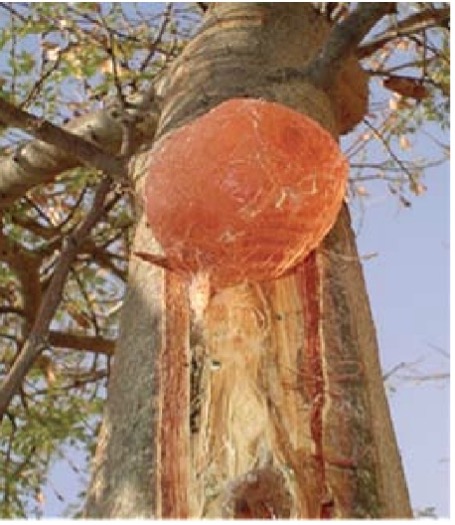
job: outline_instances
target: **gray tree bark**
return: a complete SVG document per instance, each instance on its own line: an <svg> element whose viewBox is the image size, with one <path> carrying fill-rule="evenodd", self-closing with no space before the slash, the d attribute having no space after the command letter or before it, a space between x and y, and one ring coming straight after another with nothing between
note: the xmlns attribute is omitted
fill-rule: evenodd
<svg viewBox="0 0 455 525"><path fill-rule="evenodd" d="M376 337L348 211L345 206L328 238L291 275L268 283L247 283L217 292L210 300L202 323L195 323L189 304L188 284L175 275L133 257L130 265L129 284L105 415L97 450L85 513L87 517L253 517L258 518L411 517L410 504L381 377ZM349 47L307 3L211 4L202 28L157 87L162 104L157 136L161 136L232 97L256 97L280 102L312 117L336 137L352 128L364 115L367 105L367 80ZM133 251L159 252L140 209ZM141 194L148 152L136 159L133 177ZM320 56L336 57L335 77L329 82L316 68L326 66ZM330 41L336 52L320 55L320 50ZM364 31L375 21L371 14Z"/></svg>

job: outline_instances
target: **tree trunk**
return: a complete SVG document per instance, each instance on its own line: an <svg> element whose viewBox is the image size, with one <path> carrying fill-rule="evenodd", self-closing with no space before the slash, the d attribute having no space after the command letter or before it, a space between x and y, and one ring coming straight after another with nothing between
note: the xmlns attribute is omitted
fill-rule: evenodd
<svg viewBox="0 0 455 525"><path fill-rule="evenodd" d="M382 382L376 338L348 212L345 206L328 238L291 275L266 283L248 283L214 292L201 321L191 312L189 286L180 277L132 257L118 348L85 512L88 517L227 517L246 518L411 517L409 500ZM302 70L324 43L330 28L308 3L211 4L200 32L189 44L157 88L163 102L158 132L159 137L231 97L263 98L283 103L317 120L335 136L352 128L366 112L366 79L352 55L346 59L332 90L322 91L300 75L288 76L285 71ZM133 251L159 252L140 212ZM134 175L140 195L148 152L136 160Z"/></svg>

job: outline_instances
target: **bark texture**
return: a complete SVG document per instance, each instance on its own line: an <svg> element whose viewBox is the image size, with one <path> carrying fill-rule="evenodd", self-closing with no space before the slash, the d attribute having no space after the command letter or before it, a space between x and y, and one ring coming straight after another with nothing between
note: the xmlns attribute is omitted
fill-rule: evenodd
<svg viewBox="0 0 455 525"><path fill-rule="evenodd" d="M376 338L348 212L345 207L327 240L289 276L268 283L248 283L214 292L201 319L191 312L189 284L143 261L132 260L120 337L103 428L85 514L91 517L223 517L248 518L411 517L409 500L381 378ZM346 59L334 88L323 92L301 76L279 80L281 71L305 68L324 43L330 29L309 4L299 3L211 4L202 29L171 68L157 90L164 101L157 134L162 135L201 114L225 99L242 96L279 101L317 120L336 137L340 130L350 129L362 117L367 103L366 79L352 56ZM134 250L160 253L142 217L136 235ZM144 154L136 162L135 177L140 191L148 157ZM354 96L343 84L352 80Z"/></svg>
<svg viewBox="0 0 455 525"><path fill-rule="evenodd" d="M87 505L89 515L95 517L138 517L147 518L154 515L157 503L154 481L157 473L159 452L156 446L157 425L160 408L158 399L159 377L157 366L157 354L162 345L164 335L163 316L165 287L162 270L134 259L130 262L128 291L125 298L124 323L119 339L109 386L109 397L99 437L96 456L93 464L92 483ZM136 242L151 245L145 225L138 223Z"/></svg>

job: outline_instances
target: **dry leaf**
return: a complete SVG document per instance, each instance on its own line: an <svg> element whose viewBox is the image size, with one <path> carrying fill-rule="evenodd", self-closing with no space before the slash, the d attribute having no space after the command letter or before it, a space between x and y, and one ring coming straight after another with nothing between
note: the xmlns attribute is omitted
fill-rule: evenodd
<svg viewBox="0 0 455 525"><path fill-rule="evenodd" d="M369 196L369 192L367 190L364 186L356 186L356 191L357 195L362 196L360 197L365 197Z"/></svg>
<svg viewBox="0 0 455 525"><path fill-rule="evenodd" d="M47 60L51 61L55 61L59 58L60 52L61 50L59 46L55 45L54 47L46 49L46 56Z"/></svg>
<svg viewBox="0 0 455 525"><path fill-rule="evenodd" d="M395 97L393 97L389 99L389 108L391 111L395 111L397 110L399 106L400 100Z"/></svg>
<svg viewBox="0 0 455 525"><path fill-rule="evenodd" d="M423 184L419 182L413 181L411 181L410 184L410 189L416 196L420 196L421 195L427 191L427 187Z"/></svg>
<svg viewBox="0 0 455 525"><path fill-rule="evenodd" d="M58 226L63 218L64 214L59 206L52 206L48 208L47 212L47 216L53 226Z"/></svg>
<svg viewBox="0 0 455 525"><path fill-rule="evenodd" d="M114 73L114 68L113 63L111 58L107 58L102 64L100 68L100 69L103 73L112 74ZM116 65L116 69L118 77L120 78L124 76L129 73L128 69L123 67L117 61Z"/></svg>
<svg viewBox="0 0 455 525"><path fill-rule="evenodd" d="M409 49L410 44L409 40L406 40L402 39L397 43L396 48L402 51L405 51Z"/></svg>
<svg viewBox="0 0 455 525"><path fill-rule="evenodd" d="M383 81L383 86L390 90L400 94L403 96L413 98L417 100L420 100L428 97L428 91L420 79L409 77L392 75Z"/></svg>
<svg viewBox="0 0 455 525"><path fill-rule="evenodd" d="M399 144L402 150L408 150L411 148L411 144L408 138L405 135L401 135L399 139Z"/></svg>
<svg viewBox="0 0 455 525"><path fill-rule="evenodd" d="M38 490L35 494L35 499L38 504L42 506L45 502L45 498L44 493L40 490Z"/></svg>
<svg viewBox="0 0 455 525"><path fill-rule="evenodd" d="M35 365L44 373L48 387L55 383L56 377L56 371L55 366L51 358L45 354L41 354L35 361Z"/></svg>

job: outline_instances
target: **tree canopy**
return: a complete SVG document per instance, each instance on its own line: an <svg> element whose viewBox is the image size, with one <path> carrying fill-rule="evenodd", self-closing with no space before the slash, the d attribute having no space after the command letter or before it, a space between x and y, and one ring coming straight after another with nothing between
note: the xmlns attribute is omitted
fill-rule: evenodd
<svg viewBox="0 0 455 525"><path fill-rule="evenodd" d="M0 358L2 383L9 375L13 364L28 346L35 349L31 360L14 381L18 393L5 408L0 429L0 481L2 488L0 515L3 519L39 515L49 468L70 446L81 450L88 460L94 449L116 340L136 215L135 196L126 176L130 159L153 144L157 114L154 85L196 32L207 5L203 3L37 3L0 3L0 211L2 222L0 233ZM396 11L388 14L356 48L370 82L369 111L361 123L342 138L342 146L352 166L347 200L358 203L370 192L370 181L381 181L405 208L426 191L425 169L448 159L448 145L441 142L449 127L449 3L398 3ZM347 20L352 7L349 3L314 3L314 9L336 27ZM434 142L439 155L431 158L411 147L413 135L424 133Z"/></svg>

